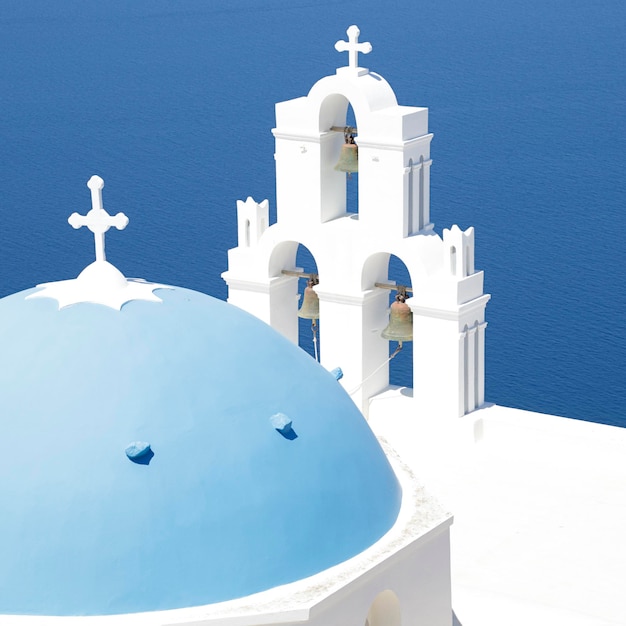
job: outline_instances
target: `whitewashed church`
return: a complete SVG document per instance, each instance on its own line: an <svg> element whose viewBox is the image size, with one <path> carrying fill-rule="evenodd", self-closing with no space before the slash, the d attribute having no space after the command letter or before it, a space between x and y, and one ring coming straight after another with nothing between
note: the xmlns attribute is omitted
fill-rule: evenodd
<svg viewBox="0 0 626 626"><path fill-rule="evenodd" d="M228 304L186 288L127 278L106 258L105 235L110 228L124 229L130 217L104 209L102 178L90 178L91 211L70 216L70 226L93 233L96 259L74 279L43 284L0 300L0 385L5 428L0 443L0 625L136 625L485 626L508 624L607 626L626 622L619 581L626 582L626 548L620 538L626 515L623 429L488 405L484 397L487 294L483 294L483 273L474 267L474 230L453 226L436 235L430 212L431 140L427 108L400 105L386 79L361 65L372 47L353 25L335 46L348 63L314 84L307 95L276 104L275 138L277 221L270 225L268 201L237 201L238 246L228 253ZM389 385L389 362L408 341L413 341L412 389ZM315 358L298 347L298 316L312 321ZM391 254L404 262L411 284L399 286L388 272ZM300 244L314 256L317 272L306 272L295 263ZM358 184L358 201L352 207L346 185ZM297 283L307 280L309 285L302 301Z"/></svg>

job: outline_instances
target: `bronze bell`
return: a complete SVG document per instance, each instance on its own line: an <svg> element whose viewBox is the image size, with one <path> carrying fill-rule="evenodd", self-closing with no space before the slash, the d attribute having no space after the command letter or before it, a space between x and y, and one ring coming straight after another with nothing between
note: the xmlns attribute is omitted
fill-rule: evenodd
<svg viewBox="0 0 626 626"><path fill-rule="evenodd" d="M346 135L345 142L342 147L339 159L334 169L338 171L346 172L349 174L358 172L358 146L354 141L354 137L351 135Z"/></svg>
<svg viewBox="0 0 626 626"><path fill-rule="evenodd" d="M303 302L301 307L298 313L298 317L306 319L317 320L319 319L319 299L317 294L313 288L313 284L317 284L313 280L309 280L307 286L304 291Z"/></svg>
<svg viewBox="0 0 626 626"><path fill-rule="evenodd" d="M406 296L399 292L396 296L396 301L390 306L390 314L388 326L381 333L382 338L399 342L408 341L412 341L413 337L412 312L409 306L405 303Z"/></svg>

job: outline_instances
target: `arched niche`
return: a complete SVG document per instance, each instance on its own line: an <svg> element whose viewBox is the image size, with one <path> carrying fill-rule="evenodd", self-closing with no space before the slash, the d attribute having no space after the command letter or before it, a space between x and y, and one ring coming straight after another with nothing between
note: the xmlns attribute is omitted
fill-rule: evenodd
<svg viewBox="0 0 626 626"><path fill-rule="evenodd" d="M298 317L298 345L317 360L319 360L319 352L320 348L319 337L319 328L321 321L318 319L315 323L315 329L312 328L312 320ZM303 272L308 273L318 274L317 264L313 255L309 249L304 244L300 244L297 249L296 258L296 266L302 268ZM308 284L306 279L300 279L298 283L299 305L302 306L304 302L304 292Z"/></svg>
<svg viewBox="0 0 626 626"><path fill-rule="evenodd" d="M298 311L303 301L304 291L307 286L307 279L293 276L288 289L283 289L274 297L278 298L271 303L271 309L281 317L291 317L296 319L297 327L298 346L315 357L316 347L313 341L312 320L298 317ZM294 240L288 240L276 244L269 257L268 272L268 277L273 278L284 277L283 270L293 271L297 268L304 273L318 274L317 265L312 252L306 245ZM317 320L315 339L319 351L319 320Z"/></svg>
<svg viewBox="0 0 626 626"><path fill-rule="evenodd" d="M359 178L357 172L348 174L335 168L339 161L346 142L346 135L338 130L330 131L334 128L359 128L359 121L356 109L344 94L335 93L327 96L322 101L319 109L320 127L324 130L331 133L329 146L324 152L327 162L322 164L322 168L328 175L321 178L321 197L326 198L333 197L329 201L338 209L334 217L340 217L346 214L358 214L359 210L358 201ZM358 133L353 134L354 142L358 145Z"/></svg>
<svg viewBox="0 0 626 626"><path fill-rule="evenodd" d="M407 258L399 251L384 252L380 251L369 255L364 261L361 273L361 290L366 290L375 289L375 282L386 282L389 280L396 280L397 284L402 284L406 286L410 286L417 283L419 279L423 277L423 273L419 274L419 267L416 275L409 270L409 267L416 268L416 263L415 258Z"/></svg>
<svg viewBox="0 0 626 626"><path fill-rule="evenodd" d="M388 271L389 261L391 254L386 252L379 252L371 255L364 262L361 274L361 290L366 290L375 289L375 282L386 282L388 279Z"/></svg>
<svg viewBox="0 0 626 626"><path fill-rule="evenodd" d="M401 626L401 609L399 600L396 594L390 590L385 590L377 595L370 607L365 621L366 626Z"/></svg>
<svg viewBox="0 0 626 626"><path fill-rule="evenodd" d="M340 93L334 93L325 97L321 102L319 109L319 124L321 132L328 131L334 126L346 126L347 111L350 103L347 97Z"/></svg>
<svg viewBox="0 0 626 626"><path fill-rule="evenodd" d="M376 289L376 283L388 284L393 283L399 286L412 287L411 277L407 265L399 256L386 252L379 252L369 256L364 263L362 271L361 286L363 290ZM401 350L389 363L389 383L395 385L413 387L413 341L405 341ZM390 289L388 298L380 300L378 305L382 309L374 315L384 321L382 328L386 327L389 318L388 313L391 304L395 299L397 291ZM394 352L399 344L389 341L389 355ZM408 297L414 295L409 291Z"/></svg>
<svg viewBox="0 0 626 626"><path fill-rule="evenodd" d="M295 241L283 241L275 245L269 257L268 272L268 277L272 278L281 276L282 270L285 269L293 270L296 266L296 258L299 242Z"/></svg>
<svg viewBox="0 0 626 626"><path fill-rule="evenodd" d="M318 124L318 132L324 132L337 123L341 124L343 118L341 108L345 101L350 102L354 108L357 117L364 131L368 131L374 122L371 118L371 114L379 110L397 106L397 100L391 87L383 77L373 72L369 73L355 80L344 76L332 75L319 80L310 90L307 99L312 111L319 111Z"/></svg>

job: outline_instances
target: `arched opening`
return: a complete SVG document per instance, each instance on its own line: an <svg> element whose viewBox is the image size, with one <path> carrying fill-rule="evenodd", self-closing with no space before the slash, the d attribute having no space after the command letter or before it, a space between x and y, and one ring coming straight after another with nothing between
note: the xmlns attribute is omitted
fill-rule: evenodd
<svg viewBox="0 0 626 626"><path fill-rule="evenodd" d="M307 283L307 278L306 274L317 275L317 266L312 254L305 246L294 240L286 240L278 243L273 249L269 259L268 268L268 277L273 278L283 278L270 293L269 310L270 308L269 324L314 357L315 351L315 345L312 338L312 319L300 318L299 313ZM319 329L319 320L316 320L317 329ZM320 338L318 333L316 339Z"/></svg>
<svg viewBox="0 0 626 626"><path fill-rule="evenodd" d="M400 352L390 361L389 380L390 384L409 387L413 387L413 341L405 341ZM406 265L395 255L390 255L388 266L388 279L394 281L397 285L411 288L411 279ZM396 291L391 291L389 298L389 307L395 301ZM395 349L395 345L390 345L390 350ZM408 292L408 297L412 296L412 292Z"/></svg>
<svg viewBox="0 0 626 626"><path fill-rule="evenodd" d="M320 348L319 339L319 331L320 319L315 320L310 318L300 317L300 311L310 303L305 303L304 298L306 288L308 284L308 279L303 277L298 280L299 307L298 328L298 345L313 357L319 359L319 352ZM318 275L317 265L313 256L309 249L301 243L298 247L296 255L296 267L301 268L302 273Z"/></svg>
<svg viewBox="0 0 626 626"><path fill-rule="evenodd" d="M399 257L388 253L381 252L370 256L364 264L362 275L362 290L375 289L377 284L383 284L401 286L408 288L407 296L412 297L410 275L407 267ZM402 341L402 349L389 361L389 384L413 388L413 340ZM391 305L396 299L397 289L388 289L388 295L379 301L380 310L372 316L380 321L380 329L375 340L385 340L381 337L382 331L389 325L389 313ZM388 350L384 351L387 356L391 356L397 349L399 342L388 340Z"/></svg>
<svg viewBox="0 0 626 626"><path fill-rule="evenodd" d="M355 111L347 97L339 93L326 96L320 107L320 128L330 132L325 138L322 154L321 198L324 208L322 212L324 221L341 217L350 216L357 220L359 211L358 192L359 183L358 172L358 124Z"/></svg>
<svg viewBox="0 0 626 626"><path fill-rule="evenodd" d="M346 174L346 212L354 215L355 217L358 216L358 210L359 206L358 201L358 171L356 172ZM349 103L346 115L346 126L358 129L353 108ZM358 134L353 135L353 140L357 147L358 152Z"/></svg>
<svg viewBox="0 0 626 626"><path fill-rule="evenodd" d="M365 622L366 626L401 626L401 612L399 600L395 593L389 590L385 590L376 596L371 605Z"/></svg>

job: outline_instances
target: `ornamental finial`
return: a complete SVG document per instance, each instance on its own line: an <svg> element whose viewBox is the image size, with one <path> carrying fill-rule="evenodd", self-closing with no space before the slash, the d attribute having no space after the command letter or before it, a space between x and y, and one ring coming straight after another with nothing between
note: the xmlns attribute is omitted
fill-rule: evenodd
<svg viewBox="0 0 626 626"><path fill-rule="evenodd" d="M346 50L349 54L349 60L348 67L355 70L358 69L358 53L367 54L372 51L372 45L368 42L359 43L358 38L360 34L360 29L355 25L351 25L347 30L348 40L347 42L342 40L337 41L335 45L335 49L340 52L345 52Z"/></svg>
<svg viewBox="0 0 626 626"><path fill-rule="evenodd" d="M109 215L103 208L102 199L102 189L104 185L103 179L95 175L90 178L87 185L91 191L92 208L84 217L75 212L67 219L69 223L75 230L85 225L94 235L96 261L105 261L104 233L112 226L122 231L127 225L129 221L127 216L123 213L118 213L114 216Z"/></svg>
<svg viewBox="0 0 626 626"><path fill-rule="evenodd" d="M112 226L120 230L124 229L129 221L126 215L121 212L112 217L104 209L102 203L102 189L105 182L98 176L92 176L87 185L91 191L92 207L85 217L73 212L68 221L75 230L85 225L94 234L96 255L96 260L86 267L75 279L39 284L40 291L28 295L25 299L38 298L51 298L57 300L60 309L79 303L91 303L100 304L118 310L127 302L135 300L158 302L163 301L152 292L157 289L170 289L170 287L137 279L126 279L118 269L106 261L104 247L104 233Z"/></svg>

